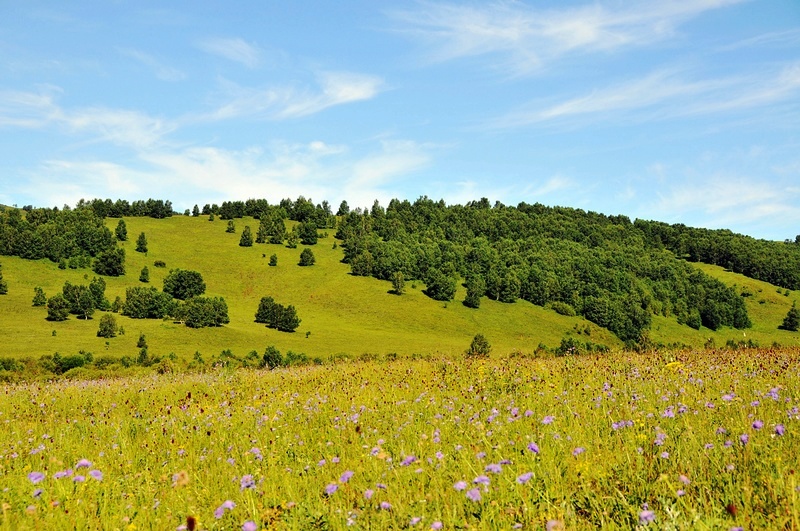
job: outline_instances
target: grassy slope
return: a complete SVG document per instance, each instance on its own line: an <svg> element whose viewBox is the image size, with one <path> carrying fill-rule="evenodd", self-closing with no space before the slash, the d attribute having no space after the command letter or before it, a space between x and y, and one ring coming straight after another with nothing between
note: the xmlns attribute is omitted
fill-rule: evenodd
<svg viewBox="0 0 800 531"><path fill-rule="evenodd" d="M136 342L141 331L146 335L151 354L164 355L172 352L185 358L199 351L207 357L228 348L238 355L275 345L283 352L290 350L323 357L340 352L351 354L396 352L401 354L462 352L476 333L486 334L496 352L505 354L515 349L530 352L541 342L553 347L578 324L583 329L588 322L580 318L567 318L520 300L516 305L483 300L479 311L462 306L465 290L460 286L455 301L446 304L430 299L421 292L424 285L407 283L407 292L402 296L391 295L389 282L349 275L349 266L341 263L342 250L332 248L333 237L322 238L313 249L317 263L312 267L297 266L302 246L292 250L279 245L256 244L251 248L238 247L241 230L249 224L254 233L258 223L251 219L236 220L237 234L225 234L226 222L177 216L170 219L126 218L129 240L121 244L126 250L126 277L107 279L107 298L124 297L125 287L139 285L139 272L146 264L150 270L151 285L160 289L168 269L176 267L201 271L207 286L207 296L223 296L228 304L231 323L223 328L193 330L170 321L138 320L117 316L127 334L107 341L96 337L99 312L88 322L71 317L63 323L46 322L46 309L31 307L34 286L40 285L49 297L58 292L65 281L87 284L94 274L89 270L60 270L48 260L32 262L12 257L0 257L10 294L0 297L0 337L9 338L1 343L0 355L20 356L59 353L70 354L82 349L100 354L137 356ZM302 322L296 333L289 334L270 330L252 321L261 297L267 295L297 308ZM613 346L619 343L610 333L591 324L591 341ZM149 255L134 252L136 238L143 230L147 234ZM268 267L268 257L274 253L278 255L278 267ZM166 261L167 269L152 267L155 260ZM107 223L112 230L118 221L111 218Z"/></svg>
<svg viewBox="0 0 800 531"><path fill-rule="evenodd" d="M460 287L455 301L447 304L431 300L409 282L404 296L391 295L389 282L349 275L349 266L341 263L341 249L332 249L333 237L322 238L313 249L318 263L312 267L297 266L302 246L292 250L278 245L255 244L251 249L238 247L240 232L247 223L255 233L257 224L253 219L236 220L237 234L226 234L226 222L177 216L170 219L126 218L130 240L121 244L127 250L126 277L106 278L108 299L124 295L126 287L138 285L141 267L149 266L152 285L160 289L168 269L176 267L201 271L207 285L207 295L225 297L232 323L222 328L193 330L170 321L138 320L117 316L127 334L107 341L95 336L100 313L88 322L71 317L67 322L52 323L45 320L46 309L31 307L34 286L41 285L49 297L59 291L64 282L87 283L94 274L88 270L60 270L48 260L32 262L12 257L0 257L10 294L0 297L0 335L3 339L0 355L16 357L74 353L81 349L100 354L137 356L136 342L140 332L146 334L151 354L190 357L197 350L208 357L230 348L237 356L275 344L283 353L289 350L323 357L337 353L451 353L464 351L475 333L485 333L497 353L507 354L515 349L530 353L540 342L554 348L576 325L583 329L588 323L583 319L565 317L523 301L508 305L484 299L478 311L463 307L464 287ZM771 285L702 264L698 267L728 284L748 288L754 295L746 299L754 328L744 331L724 329L716 333L704 328L698 331L677 324L674 318L654 317L651 337L655 342L701 345L711 336L719 346L729 340L753 339L766 346L775 341L788 346L800 344L800 334L776 329L798 294L782 295ZM295 305L303 322L295 334L272 331L252 321L261 296L272 295L279 303ZM581 339L613 346L620 343L607 331L590 324L591 336L581 335ZM134 252L136 236L143 231L147 234L149 251L147 256ZM268 257L274 253L279 257L278 267L268 267ZM166 261L167 269L153 268L154 259ZM107 223L112 230L118 221L111 219Z"/></svg>

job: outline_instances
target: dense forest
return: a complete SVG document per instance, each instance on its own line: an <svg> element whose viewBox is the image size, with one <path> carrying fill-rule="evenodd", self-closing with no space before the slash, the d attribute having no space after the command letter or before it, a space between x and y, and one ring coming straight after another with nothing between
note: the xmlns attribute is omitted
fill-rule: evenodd
<svg viewBox="0 0 800 531"><path fill-rule="evenodd" d="M392 281L399 295L406 280L424 282L428 296L441 301L453 300L459 282L466 287L465 305L477 309L483 296L509 304L521 299L570 315L581 315L630 343L645 341L653 315L675 316L680 323L693 328L747 327L751 324L740 292L690 266L691 261L713 264L789 289L800 289L800 237L782 242L760 240L723 230L710 230L607 215L570 208L521 203L512 207L482 199L463 205L450 205L422 197L413 202L394 199L385 208L376 201L371 208L350 209L344 200L335 215L327 201L317 205L302 196L295 201L285 199L274 205L261 198L210 204L184 211L183 215L233 220L247 216L260 220L254 243L314 245L319 229L334 229L352 274ZM124 275L124 252L115 243L128 238L122 218L112 233L104 219L143 216L162 218L176 215L169 200L128 201L95 200L79 202L75 208L0 208L0 253L34 260L46 258L70 268L92 267L99 275ZM297 222L287 231L286 219Z"/></svg>

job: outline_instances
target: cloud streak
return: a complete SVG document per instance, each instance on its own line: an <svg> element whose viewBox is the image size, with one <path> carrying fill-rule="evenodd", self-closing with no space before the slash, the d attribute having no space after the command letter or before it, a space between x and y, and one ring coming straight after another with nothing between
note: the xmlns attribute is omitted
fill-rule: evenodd
<svg viewBox="0 0 800 531"><path fill-rule="evenodd" d="M241 64L250 69L255 69L261 64L261 50L254 45L249 44L240 38L209 38L197 43L197 47L206 52Z"/></svg>
<svg viewBox="0 0 800 531"><path fill-rule="evenodd" d="M618 3L607 5L596 3L582 6L547 10L535 9L520 3L502 2L473 6L451 3L422 3L419 9L390 12L391 16L402 25L399 30L429 45L428 59L434 63L469 57L488 56L513 75L524 75L538 71L557 59L569 54L584 54L605 53L648 45L674 36L679 25L708 11L738 3L743 0L683 0L679 2L668 2L654 0Z"/></svg>
<svg viewBox="0 0 800 531"><path fill-rule="evenodd" d="M186 74L180 70L166 65L151 55L136 49L126 48L120 48L119 52L125 56L135 60L152 70L158 79L173 82L180 81L186 78Z"/></svg>

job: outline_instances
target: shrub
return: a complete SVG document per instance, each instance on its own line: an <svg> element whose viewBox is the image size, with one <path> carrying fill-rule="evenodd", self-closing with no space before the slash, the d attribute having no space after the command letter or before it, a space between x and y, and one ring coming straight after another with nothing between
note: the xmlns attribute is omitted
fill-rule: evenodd
<svg viewBox="0 0 800 531"><path fill-rule="evenodd" d="M491 350L491 346L486 338L483 334L476 334L465 354L469 357L488 357Z"/></svg>
<svg viewBox="0 0 800 531"><path fill-rule="evenodd" d="M206 291L206 286L200 273L196 271L178 269L170 270L164 281L163 291L171 295L177 299L185 300L195 296L201 295Z"/></svg>
<svg viewBox="0 0 800 531"><path fill-rule="evenodd" d="M566 303L559 301L555 301L551 303L552 309L557 313L564 316L576 316L576 312L574 308L570 305Z"/></svg>
<svg viewBox="0 0 800 531"><path fill-rule="evenodd" d="M262 368L267 368L272 370L283 365L284 361L282 356L280 352L277 348L273 346L268 346L262 358L260 366Z"/></svg>
<svg viewBox="0 0 800 531"><path fill-rule="evenodd" d="M315 262L315 258L313 253L310 248L305 248L301 253L300 260L298 265L303 266L312 266Z"/></svg>
<svg viewBox="0 0 800 531"><path fill-rule="evenodd" d="M118 328L115 316L110 314L106 314L101 317L97 334L98 337L111 338L116 337L118 330Z"/></svg>

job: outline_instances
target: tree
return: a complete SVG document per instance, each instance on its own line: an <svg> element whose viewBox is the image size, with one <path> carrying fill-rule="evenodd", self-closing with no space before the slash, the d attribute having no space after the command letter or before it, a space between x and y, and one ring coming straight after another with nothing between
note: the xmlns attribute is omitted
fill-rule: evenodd
<svg viewBox="0 0 800 531"><path fill-rule="evenodd" d="M277 304L272 297L266 296L260 300L259 306L255 315L255 322L260 323L268 324L276 322L275 320Z"/></svg>
<svg viewBox="0 0 800 531"><path fill-rule="evenodd" d="M135 251L137 252L144 253L148 253L147 241L145 233L141 232L137 239Z"/></svg>
<svg viewBox="0 0 800 531"><path fill-rule="evenodd" d="M70 306L68 302L61 293L59 293L48 299L47 304L47 319L51 321L62 321L66 320L69 314Z"/></svg>
<svg viewBox="0 0 800 531"><path fill-rule="evenodd" d="M307 221L299 224L297 227L297 235L300 239L300 243L304 245L314 245L318 242L317 225L312 221Z"/></svg>
<svg viewBox="0 0 800 531"><path fill-rule="evenodd" d="M481 298L485 292L485 283L482 278L476 275L467 279L466 286L467 292L463 304L468 307L476 309L480 307Z"/></svg>
<svg viewBox="0 0 800 531"><path fill-rule="evenodd" d="M800 311L796 306L794 302L792 308L788 312L784 319L782 325L778 328L790 331L796 331L800 330Z"/></svg>
<svg viewBox="0 0 800 531"><path fill-rule="evenodd" d="M291 305L280 308L278 322L276 327L279 331L292 332L296 330L301 322L297 314L295 307Z"/></svg>
<svg viewBox="0 0 800 531"><path fill-rule="evenodd" d="M115 316L110 314L106 314L101 317L97 333L97 337L112 338L116 336L118 332L118 327Z"/></svg>
<svg viewBox="0 0 800 531"><path fill-rule="evenodd" d="M184 322L189 328L199 328L212 326L217 327L230 322L228 315L228 308L224 299L215 297L213 298L196 296L188 300L176 310L176 317Z"/></svg>
<svg viewBox="0 0 800 531"><path fill-rule="evenodd" d="M265 351L261 363L261 368L266 367L272 370L284 364L283 358L279 350L274 346L269 346Z"/></svg>
<svg viewBox="0 0 800 531"><path fill-rule="evenodd" d="M193 217L197 217L200 215L200 211L198 206L199 205L195 204L192 210L192 215Z"/></svg>
<svg viewBox="0 0 800 531"><path fill-rule="evenodd" d="M310 248L303 248L305 249L301 252L299 264L297 265L304 266L312 266L315 262L315 258L313 253Z"/></svg>
<svg viewBox="0 0 800 531"><path fill-rule="evenodd" d="M94 261L93 270L97 274L108 276L121 276L125 275L125 269L124 265L125 259L125 251L121 248L115 248L99 253Z"/></svg>
<svg viewBox="0 0 800 531"><path fill-rule="evenodd" d="M289 234L287 238L287 242L286 246L293 249L297 247L299 240L298 236L295 230L292 230Z"/></svg>
<svg viewBox="0 0 800 531"><path fill-rule="evenodd" d="M158 291L155 287L132 287L126 289L126 298L121 310L122 314L137 319L160 319L170 315L173 315L175 304L170 294Z"/></svg>
<svg viewBox="0 0 800 531"><path fill-rule="evenodd" d="M340 204L340 205L336 214L338 216L345 216L349 214L350 212L350 208L346 200L343 200Z"/></svg>
<svg viewBox="0 0 800 531"><path fill-rule="evenodd" d="M285 308L283 305L276 303L272 297L266 296L261 299L255 317L255 321L259 323L265 323L268 327L289 332L296 330L301 321L297 315L296 309L291 305Z"/></svg>
<svg viewBox="0 0 800 531"><path fill-rule="evenodd" d="M269 262L269 266L273 266L273 267L278 265L278 258L276 254L272 254L270 257Z"/></svg>
<svg viewBox="0 0 800 531"><path fill-rule="evenodd" d="M253 240L251 230L249 226L245 226L240 239L239 246L246 247L253 247Z"/></svg>
<svg viewBox="0 0 800 531"><path fill-rule="evenodd" d="M474 337L469 347L465 353L469 357L488 357L491 350L491 346L483 334L476 334Z"/></svg>
<svg viewBox="0 0 800 531"><path fill-rule="evenodd" d="M140 332L140 334L137 342L136 347L142 349L142 348L147 349L148 347L146 340L145 334Z"/></svg>
<svg viewBox="0 0 800 531"><path fill-rule="evenodd" d="M0 295L4 295L8 293L8 285L6 281L3 278L2 270L2 266L0 264Z"/></svg>
<svg viewBox="0 0 800 531"><path fill-rule="evenodd" d="M43 290L41 287L37 286L34 289L35 294L33 298L32 304L36 307L45 306L47 303L47 299Z"/></svg>
<svg viewBox="0 0 800 531"><path fill-rule="evenodd" d="M110 303L105 296L106 283L102 278L94 277L93 278L88 287L93 299L95 308L106 312L110 307Z"/></svg>
<svg viewBox="0 0 800 531"><path fill-rule="evenodd" d="M226 231L226 233L234 233L236 232L235 223L233 219L229 219L227 224Z"/></svg>
<svg viewBox="0 0 800 531"><path fill-rule="evenodd" d="M126 241L128 238L126 225L124 219L120 219L115 229L115 233L117 240L122 241Z"/></svg>
<svg viewBox="0 0 800 531"><path fill-rule="evenodd" d="M432 269L428 274L426 294L435 300L444 301L449 301L453 299L456 289L456 281L451 277L443 273L437 269Z"/></svg>
<svg viewBox="0 0 800 531"><path fill-rule="evenodd" d="M177 299L185 300L195 296L201 295L205 292L206 286L200 273L196 271L177 269L172 269L165 278L163 291L171 295Z"/></svg>
<svg viewBox="0 0 800 531"><path fill-rule="evenodd" d="M396 271L392 276L391 280L393 289L393 293L397 295L403 295L405 288L405 280L402 271Z"/></svg>
<svg viewBox="0 0 800 531"><path fill-rule="evenodd" d="M144 266L140 273L139 281L145 283L149 283L150 279L149 270L147 266Z"/></svg>

